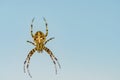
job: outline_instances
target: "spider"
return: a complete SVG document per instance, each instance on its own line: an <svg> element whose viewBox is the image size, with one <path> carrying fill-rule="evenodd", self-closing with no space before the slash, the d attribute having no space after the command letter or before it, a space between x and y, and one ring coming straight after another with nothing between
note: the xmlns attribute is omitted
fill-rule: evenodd
<svg viewBox="0 0 120 80"><path fill-rule="evenodd" d="M31 28L31 35L33 39L34 42L28 41L26 42L30 43L36 47L32 49L27 56L26 60L24 62L24 71L26 74L26 69L28 73L31 78L32 78L31 73L30 75L29 67L30 59L35 52L36 50L39 54L41 52L42 54L43 50L47 52L50 56L50 57L52 60L54 64L55 68L55 71L57 75L57 70L56 61L60 69L61 67L58 61L58 60L53 54L51 50L45 46L47 42L48 42L53 39L54 39L54 37L50 38L47 40L46 39L46 38L48 34L48 25L45 18L42 19L45 21L46 29L46 34L42 33L44 32L38 31L34 34L33 33L33 26L34 18L32 19Z"/></svg>

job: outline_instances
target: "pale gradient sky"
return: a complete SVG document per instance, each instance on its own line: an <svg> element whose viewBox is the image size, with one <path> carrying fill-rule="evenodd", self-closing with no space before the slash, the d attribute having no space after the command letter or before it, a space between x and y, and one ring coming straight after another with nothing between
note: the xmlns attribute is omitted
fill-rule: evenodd
<svg viewBox="0 0 120 80"><path fill-rule="evenodd" d="M0 43L1 47L0 54L0 64L1 62L0 71L0 80L120 80L120 0L57 0L1 0L0 3L0 38L1 36ZM30 34L30 24L33 17L35 17L34 28L34 32L38 30L45 32L45 27L43 17L45 17L48 23L49 33L48 38L55 37L55 39L49 42L46 46L53 51L53 52L58 59L62 67L61 71L58 68L58 75L55 75L54 66L48 54L45 51L41 54L36 53L32 56L30 66L30 70L33 77L32 79L26 74L24 74L23 69L23 64L26 57L29 51L35 47L25 41L29 40L32 41Z"/></svg>

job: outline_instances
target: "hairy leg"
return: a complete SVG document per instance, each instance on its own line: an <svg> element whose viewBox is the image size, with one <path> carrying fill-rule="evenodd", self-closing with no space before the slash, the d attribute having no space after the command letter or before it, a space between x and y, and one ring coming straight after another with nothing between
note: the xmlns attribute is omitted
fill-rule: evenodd
<svg viewBox="0 0 120 80"><path fill-rule="evenodd" d="M35 43L34 43L30 41L26 41L29 43L35 46L36 46Z"/></svg>
<svg viewBox="0 0 120 80"><path fill-rule="evenodd" d="M24 62L24 72L26 73L25 66L26 64L27 71L30 77L32 77L29 71L29 65L31 56L33 55L36 50L36 48L35 48L31 50L27 56L26 60Z"/></svg>
<svg viewBox="0 0 120 80"><path fill-rule="evenodd" d="M46 20L43 16L44 22L45 20L46 30L46 35L45 36L49 35L48 34L48 25Z"/></svg>
<svg viewBox="0 0 120 80"><path fill-rule="evenodd" d="M55 38L53 37L51 38L50 38L43 44L45 44L51 40Z"/></svg>
<svg viewBox="0 0 120 80"><path fill-rule="evenodd" d="M31 28L31 36L34 37L33 32L33 26L34 18L32 19Z"/></svg>
<svg viewBox="0 0 120 80"><path fill-rule="evenodd" d="M57 75L57 67L56 67L56 62L58 63L60 69L61 67L56 57L53 55L52 51L46 47L44 47L44 50L50 55L50 57L52 60L55 66L55 71ZM56 62L55 61L56 61Z"/></svg>

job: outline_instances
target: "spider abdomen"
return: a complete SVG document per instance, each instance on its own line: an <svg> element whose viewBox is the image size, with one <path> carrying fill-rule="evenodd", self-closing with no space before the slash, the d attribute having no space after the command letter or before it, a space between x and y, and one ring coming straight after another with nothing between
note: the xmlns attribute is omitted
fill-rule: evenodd
<svg viewBox="0 0 120 80"><path fill-rule="evenodd" d="M44 45L45 44L40 43L36 45L36 49L38 53L39 51L39 53L43 51Z"/></svg>

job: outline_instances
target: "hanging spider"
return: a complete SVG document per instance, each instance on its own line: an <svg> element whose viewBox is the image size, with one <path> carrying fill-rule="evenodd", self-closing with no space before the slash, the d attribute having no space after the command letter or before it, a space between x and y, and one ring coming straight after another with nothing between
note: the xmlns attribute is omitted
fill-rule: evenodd
<svg viewBox="0 0 120 80"><path fill-rule="evenodd" d="M52 60L54 64L55 68L55 71L57 75L57 70L56 63L56 61L60 69L61 67L59 63L57 58L53 55L52 51L45 46L46 43L53 39L54 39L54 37L50 38L47 40L46 39L46 38L48 34L48 25L45 18L43 18L45 22L46 28L46 34L42 33L44 32L38 31L34 34L33 33L33 29L32 31L33 27L34 18L32 19L31 28L31 35L33 39L34 42L28 41L26 42L30 43L36 47L32 49L27 56L26 60L24 62L24 71L26 74L26 68L27 70L27 71L30 77L32 77L29 70L29 65L31 56L35 53L36 50L39 54L41 52L42 54L43 50L47 52L50 56L50 57Z"/></svg>

